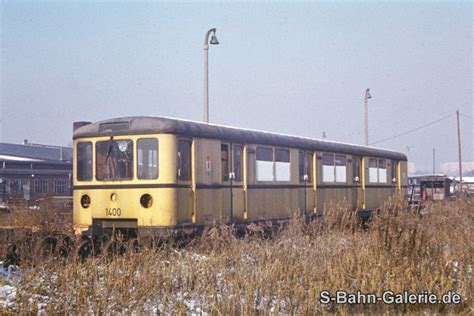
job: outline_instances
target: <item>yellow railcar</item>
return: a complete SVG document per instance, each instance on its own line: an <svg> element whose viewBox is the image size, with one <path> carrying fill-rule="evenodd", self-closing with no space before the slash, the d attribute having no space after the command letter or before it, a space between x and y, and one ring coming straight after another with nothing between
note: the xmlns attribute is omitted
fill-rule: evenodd
<svg viewBox="0 0 474 316"><path fill-rule="evenodd" d="M329 204L345 200L354 211L369 211L377 209L393 194L405 194L407 175L406 156L398 152L306 138L158 117L124 117L88 124L75 124L74 139L74 210L73 221L76 234L97 237L117 231L134 236L145 234L164 234L198 229L210 223L245 223L263 220L280 220L288 218L298 211L309 217L319 213Z"/></svg>

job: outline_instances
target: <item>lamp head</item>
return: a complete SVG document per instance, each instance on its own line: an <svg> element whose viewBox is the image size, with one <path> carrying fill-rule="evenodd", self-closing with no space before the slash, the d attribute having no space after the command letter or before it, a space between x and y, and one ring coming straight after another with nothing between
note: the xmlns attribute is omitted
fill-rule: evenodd
<svg viewBox="0 0 474 316"><path fill-rule="evenodd" d="M212 45L218 45L219 43L219 42L215 34L216 33L214 33L211 38L210 43Z"/></svg>

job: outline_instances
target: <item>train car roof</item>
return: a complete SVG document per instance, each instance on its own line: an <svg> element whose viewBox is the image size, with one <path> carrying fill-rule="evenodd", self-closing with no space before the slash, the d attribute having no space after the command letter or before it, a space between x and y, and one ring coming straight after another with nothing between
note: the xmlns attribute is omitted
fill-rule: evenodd
<svg viewBox="0 0 474 316"><path fill-rule="evenodd" d="M236 143L268 145L304 149L318 151L323 151L358 155L363 156L370 156L381 157L400 160L407 160L406 155L398 152L376 148L308 138L282 134L225 126L165 117L150 117L141 116L137 117L124 117L105 120L83 126L74 131L73 139L93 137L124 135L157 134L174 134L187 137L194 137L223 140Z"/></svg>

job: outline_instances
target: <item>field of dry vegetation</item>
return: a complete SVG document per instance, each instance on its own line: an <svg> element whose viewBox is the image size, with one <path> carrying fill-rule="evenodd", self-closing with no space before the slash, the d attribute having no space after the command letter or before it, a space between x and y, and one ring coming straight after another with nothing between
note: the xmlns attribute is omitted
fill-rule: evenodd
<svg viewBox="0 0 474 316"><path fill-rule="evenodd" d="M0 313L14 313L41 310L50 313L146 312L172 314L206 313L213 314L298 314L362 312L385 312L474 313L473 267L474 263L474 199L429 205L421 214L395 202L388 203L372 221L367 229L362 229L342 204L330 207L323 218L306 225L298 215L270 238L263 238L257 233L261 228L257 226L251 227L256 233L237 238L230 226L211 227L203 236L181 246L166 243L158 247L142 247L136 252L131 251L121 256L89 258L83 262L45 253L39 238L30 236L19 228L16 233L0 236L0 261L5 255L8 243L15 239L27 239L19 249L22 261L17 271L4 272L5 278L0 273L0 284L15 289L14 294L3 304L0 296ZM457 305L387 305L380 303L373 305L323 305L318 301L321 290L373 293L380 294L385 290L418 292L427 291L440 295L453 290L462 296L463 302ZM0 217L2 224L33 226L40 231L68 231L68 217L59 217L52 211L34 211L43 214L35 218L32 211L15 210L9 215Z"/></svg>

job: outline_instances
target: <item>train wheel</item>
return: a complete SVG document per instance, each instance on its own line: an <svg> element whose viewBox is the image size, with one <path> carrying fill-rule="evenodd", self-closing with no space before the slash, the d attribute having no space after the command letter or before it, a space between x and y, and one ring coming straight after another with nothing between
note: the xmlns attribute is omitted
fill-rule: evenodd
<svg viewBox="0 0 474 316"><path fill-rule="evenodd" d="M94 247L93 242L91 239L87 238L85 239L81 239L76 247L75 251L74 256L76 260L80 260L82 263L87 257L95 255L94 254Z"/></svg>
<svg viewBox="0 0 474 316"><path fill-rule="evenodd" d="M101 246L101 254L104 255L114 255L116 246L114 238L112 238L112 237L107 240L104 241Z"/></svg>

